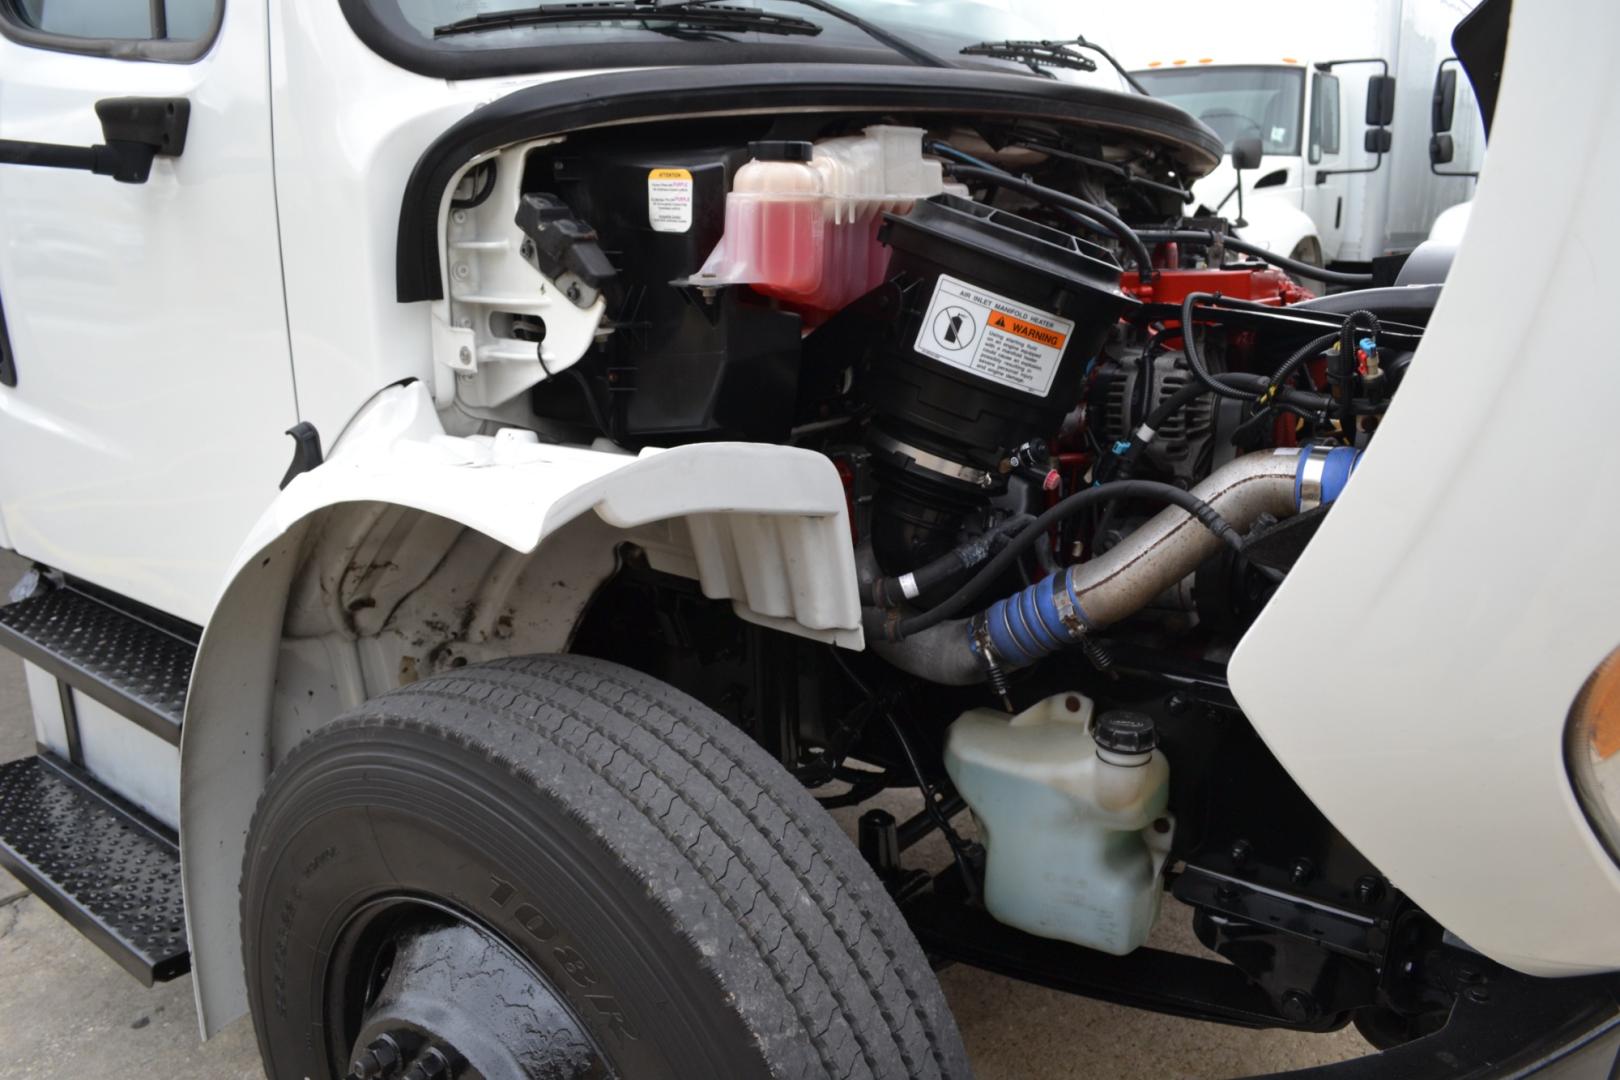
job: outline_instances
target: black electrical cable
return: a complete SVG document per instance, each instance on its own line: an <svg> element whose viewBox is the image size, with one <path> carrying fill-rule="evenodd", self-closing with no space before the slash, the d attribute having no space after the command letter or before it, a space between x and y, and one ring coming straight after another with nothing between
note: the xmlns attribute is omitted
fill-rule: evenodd
<svg viewBox="0 0 1620 1080"><path fill-rule="evenodd" d="M901 618L891 626L890 638L899 640L930 628L958 615L1005 572L1009 565L1049 530L1055 523L1098 503L1118 498L1141 498L1166 502L1185 510L1235 551L1242 552L1243 539L1215 509L1189 492L1169 484L1143 480L1118 480L1092 487L1067 497L1050 507L1014 537L965 584L936 606L926 611Z"/></svg>
<svg viewBox="0 0 1620 1080"><path fill-rule="evenodd" d="M1015 174L976 157L949 144L935 140L927 143L925 147L928 151L951 159L955 162L979 169L987 170L1008 177L1019 179ZM1101 222L1094 219L1071 207L1055 207L1065 218L1087 230L1098 234L1112 236L1114 232Z"/></svg>
<svg viewBox="0 0 1620 1080"><path fill-rule="evenodd" d="M1130 226L1111 212L1097 205L1060 191L1001 171L970 166L956 166L952 173L957 179L974 180L1016 191L1060 209L1067 208L1099 222L1115 237L1130 250L1143 281L1154 276L1151 255L1142 237Z"/></svg>
<svg viewBox="0 0 1620 1080"><path fill-rule="evenodd" d="M1338 404L1341 436L1347 444L1354 445L1356 434L1355 380L1360 371L1357 361L1357 326L1376 339L1380 329L1378 318L1370 311L1359 309L1347 315L1339 332L1340 354L1329 366L1330 385Z"/></svg>
<svg viewBox="0 0 1620 1080"><path fill-rule="evenodd" d="M1238 238L1200 230L1141 230L1138 234L1142 240L1152 242L1176 242L1212 246L1218 243L1235 251L1249 255L1301 277L1326 283L1354 287L1365 287L1373 285L1373 275L1335 271L1276 254L1261 246Z"/></svg>
<svg viewBox="0 0 1620 1080"><path fill-rule="evenodd" d="M1303 346L1276 368L1270 379L1270 386L1262 393L1261 398L1269 398L1276 390L1280 390L1290 375L1299 367L1325 350L1341 337L1342 329L1320 336Z"/></svg>
<svg viewBox="0 0 1620 1080"><path fill-rule="evenodd" d="M1259 395L1247 392L1217 380L1206 369L1197 348L1193 324L1193 309L1198 301L1208 301L1220 299L1214 294L1199 292L1189 292L1184 299L1181 308L1181 334L1184 354L1195 377L1204 387L1218 396L1241 401L1255 400Z"/></svg>

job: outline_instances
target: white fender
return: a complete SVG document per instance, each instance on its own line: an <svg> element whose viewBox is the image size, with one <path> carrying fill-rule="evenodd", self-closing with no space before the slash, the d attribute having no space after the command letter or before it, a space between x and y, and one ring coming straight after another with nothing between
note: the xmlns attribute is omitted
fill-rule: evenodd
<svg viewBox="0 0 1620 1080"><path fill-rule="evenodd" d="M468 661L566 648L581 611L616 566L619 545L634 544L654 568L699 580L706 596L730 600L740 618L850 648L864 645L845 490L834 466L818 452L764 444L706 443L640 454L542 444L525 431L459 438L444 434L425 386L414 382L385 389L351 423L324 464L295 478L261 519L239 555L201 641L188 700L181 746L182 875L199 1013L205 1037L247 1010L240 948L238 883L250 817L271 769L298 741L343 710L387 689Z"/></svg>
<svg viewBox="0 0 1620 1080"><path fill-rule="evenodd" d="M1268 188L1257 192L1246 192L1244 210L1245 227L1237 230L1236 234L1247 241L1264 245L1268 251L1286 257L1291 256L1298 244L1307 238L1316 239L1319 252L1321 248L1315 222L1301 209L1279 193L1273 194ZM1235 206L1229 202L1227 210L1235 216Z"/></svg>

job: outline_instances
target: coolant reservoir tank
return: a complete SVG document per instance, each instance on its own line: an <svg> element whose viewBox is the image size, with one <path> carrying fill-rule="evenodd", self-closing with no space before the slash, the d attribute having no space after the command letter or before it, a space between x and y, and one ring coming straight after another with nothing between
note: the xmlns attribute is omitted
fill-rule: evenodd
<svg viewBox="0 0 1620 1080"><path fill-rule="evenodd" d="M1142 945L1157 917L1163 892L1160 877L1173 834L1173 822L1167 813L1168 763L1156 747L1152 719L1132 712L1109 712L1093 722L1094 703L1080 694L1059 694L1012 717L987 708L965 712L949 729L945 755L948 774L981 823L987 852L985 902L993 918L1028 932L1121 956Z"/></svg>

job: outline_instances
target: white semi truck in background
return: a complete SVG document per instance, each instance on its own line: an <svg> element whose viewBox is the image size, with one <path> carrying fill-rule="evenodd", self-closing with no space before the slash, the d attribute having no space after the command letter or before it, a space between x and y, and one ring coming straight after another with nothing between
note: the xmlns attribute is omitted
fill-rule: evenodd
<svg viewBox="0 0 1620 1080"><path fill-rule="evenodd" d="M1364 269L1378 256L1409 252L1425 239L1441 211L1471 199L1485 148L1478 106L1451 57L1450 31L1473 6L1470 0L1373 0L1354 13L1336 7L1330 15L1294 4L1262 2L1230 7L1183 0L1167 0L1149 23L1101 8L1086 13L1080 32L1107 45L1149 93L1179 105L1217 131L1230 151L1227 162L1192 185L1195 205L1236 219L1241 197L1242 237L1311 264ZM1231 151L1254 153L1258 141L1258 161L1244 160L1240 195Z"/></svg>

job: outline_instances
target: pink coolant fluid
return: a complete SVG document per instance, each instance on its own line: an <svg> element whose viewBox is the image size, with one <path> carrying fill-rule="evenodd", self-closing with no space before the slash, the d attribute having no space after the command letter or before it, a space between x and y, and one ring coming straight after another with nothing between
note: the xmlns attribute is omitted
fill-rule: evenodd
<svg viewBox="0 0 1620 1080"><path fill-rule="evenodd" d="M753 159L738 170L727 198L726 233L691 284L710 285L745 285L799 309L812 324L883 283L890 251L876 240L884 211L904 212L917 199L939 194L944 189L940 163L922 156L923 130L880 125L867 128L862 135L827 139L815 144L770 142L749 144Z"/></svg>

